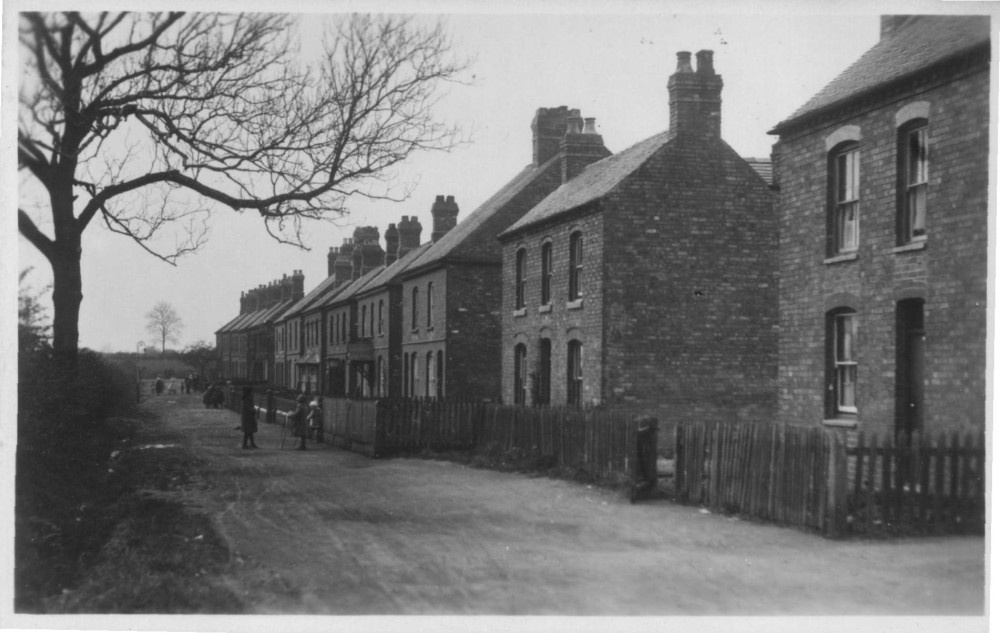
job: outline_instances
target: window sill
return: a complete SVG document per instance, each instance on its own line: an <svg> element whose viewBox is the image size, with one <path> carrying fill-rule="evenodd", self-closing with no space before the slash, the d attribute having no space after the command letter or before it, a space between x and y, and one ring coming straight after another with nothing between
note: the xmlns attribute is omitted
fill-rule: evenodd
<svg viewBox="0 0 1000 633"><path fill-rule="evenodd" d="M569 310L581 309L583 304L583 300L584 299L580 298L575 300L567 302L566 309Z"/></svg>
<svg viewBox="0 0 1000 633"><path fill-rule="evenodd" d="M526 308L521 308L513 311L513 316L516 317L521 317L526 316L527 311Z"/></svg>
<svg viewBox="0 0 1000 633"><path fill-rule="evenodd" d="M892 249L892 253L900 253L923 250L926 248L926 240L922 240L918 241L915 241L904 245L898 246Z"/></svg>
<svg viewBox="0 0 1000 633"><path fill-rule="evenodd" d="M823 419L823 425L829 427L856 429L858 425L856 418L835 418L831 419Z"/></svg>
<svg viewBox="0 0 1000 633"><path fill-rule="evenodd" d="M427 326L426 329L429 332L433 332L434 330L434 326L430 325L432 326Z"/></svg>
<svg viewBox="0 0 1000 633"><path fill-rule="evenodd" d="M539 306L538 311L540 313L547 313L551 312L552 308L552 304L547 304Z"/></svg>
<svg viewBox="0 0 1000 633"><path fill-rule="evenodd" d="M419 328L415 328L411 329L411 335L415 335L419 334Z"/></svg>
<svg viewBox="0 0 1000 633"><path fill-rule="evenodd" d="M845 253L830 257L824 259L823 263L827 265L856 260L858 256L857 252L853 252L851 253Z"/></svg>

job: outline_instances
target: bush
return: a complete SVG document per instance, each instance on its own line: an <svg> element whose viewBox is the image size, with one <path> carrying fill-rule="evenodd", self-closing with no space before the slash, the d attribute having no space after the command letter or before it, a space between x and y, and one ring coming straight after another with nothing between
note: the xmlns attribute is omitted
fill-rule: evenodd
<svg viewBox="0 0 1000 633"><path fill-rule="evenodd" d="M19 399L15 495L15 607L19 610L36 609L45 596L59 591L72 582L76 574L106 539L112 526L111 518L101 510L114 501L117 492L109 485L108 458L122 440L134 433L135 423L115 416L135 414L135 394L132 379L88 349L80 352L75 367L53 353L46 345L20 354L18 395Z"/></svg>

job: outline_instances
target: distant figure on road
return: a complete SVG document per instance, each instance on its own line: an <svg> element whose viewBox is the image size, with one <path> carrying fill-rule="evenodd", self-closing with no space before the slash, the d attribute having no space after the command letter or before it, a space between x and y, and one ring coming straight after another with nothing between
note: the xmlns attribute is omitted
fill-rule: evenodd
<svg viewBox="0 0 1000 633"><path fill-rule="evenodd" d="M156 395L161 395L164 390L164 382L161 376L157 376L154 383Z"/></svg>
<svg viewBox="0 0 1000 633"><path fill-rule="evenodd" d="M243 434L243 449L258 449L253 436L258 431L256 416L256 411L253 398L253 392L251 387L243 387L242 395L241 418L241 427Z"/></svg>
<svg viewBox="0 0 1000 633"><path fill-rule="evenodd" d="M184 389L183 393L187 394L191 394L192 382L192 377L190 373L188 376L184 378Z"/></svg>
<svg viewBox="0 0 1000 633"><path fill-rule="evenodd" d="M310 403L310 408L308 416L310 435L315 435L315 441L318 443L324 443L323 431L323 417L319 399L317 396Z"/></svg>
<svg viewBox="0 0 1000 633"><path fill-rule="evenodd" d="M206 408L218 408L221 403L226 399L220 387L213 383L214 384L209 385L203 396L203 402Z"/></svg>
<svg viewBox="0 0 1000 633"><path fill-rule="evenodd" d="M306 450L306 440L309 434L307 420L308 412L306 404L308 400L305 394L298 396L296 409L292 417L292 436L300 438L300 443L297 450Z"/></svg>

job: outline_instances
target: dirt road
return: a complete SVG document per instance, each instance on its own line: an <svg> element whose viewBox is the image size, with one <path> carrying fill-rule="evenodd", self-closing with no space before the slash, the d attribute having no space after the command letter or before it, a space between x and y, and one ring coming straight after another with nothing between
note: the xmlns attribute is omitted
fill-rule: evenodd
<svg viewBox="0 0 1000 633"><path fill-rule="evenodd" d="M186 501L213 517L233 556L232 588L255 612L275 614L470 614L849 615L981 614L983 609L984 539L967 537L879 542L836 542L790 529L742 521L660 501L634 505L615 493L576 483L480 470L451 463L413 459L374 460L336 448L311 445L305 452L279 448L281 428L262 424L257 451L241 450L237 415L226 410L205 410L196 396L161 396L146 403L201 461L193 482L181 493Z"/></svg>

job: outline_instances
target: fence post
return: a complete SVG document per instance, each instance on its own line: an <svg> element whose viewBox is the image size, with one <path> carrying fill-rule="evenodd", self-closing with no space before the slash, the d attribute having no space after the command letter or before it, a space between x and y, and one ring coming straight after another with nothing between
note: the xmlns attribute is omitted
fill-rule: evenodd
<svg viewBox="0 0 1000 633"><path fill-rule="evenodd" d="M832 477L831 484L830 506L832 510L828 523L827 536L838 537L844 534L846 522L847 476L847 460L846 447L839 433L834 433L829 437L832 437L831 464Z"/></svg>
<svg viewBox="0 0 1000 633"><path fill-rule="evenodd" d="M649 496L657 484L657 446L658 418L651 416L636 419L637 428L635 448L636 452L636 465L634 470L636 475L631 490L630 501L634 502L641 497Z"/></svg>
<svg viewBox="0 0 1000 633"><path fill-rule="evenodd" d="M265 422L269 424L276 424L276 397L273 390L268 390L266 393L266 413Z"/></svg>

